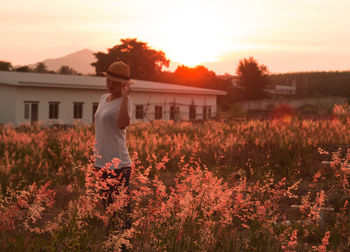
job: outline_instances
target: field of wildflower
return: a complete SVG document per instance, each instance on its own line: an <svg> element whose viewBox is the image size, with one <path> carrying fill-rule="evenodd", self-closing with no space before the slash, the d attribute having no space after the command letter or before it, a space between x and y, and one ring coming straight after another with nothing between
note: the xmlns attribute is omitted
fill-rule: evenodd
<svg viewBox="0 0 350 252"><path fill-rule="evenodd" d="M40 124L15 128L10 125L0 126L0 251L118 251L122 244L131 251L346 251L350 246L350 176L350 118L334 118L327 120L305 120L293 118L287 119L261 120L186 122L157 122L133 124L127 128L127 143L133 162L130 183L130 195L121 185L119 194L114 195L116 201L105 209L101 205L102 196L98 191L114 181L102 181L99 174L93 170L94 126L46 127ZM123 228L125 218L131 221L131 228ZM131 208L131 213L124 211L129 201Z"/></svg>

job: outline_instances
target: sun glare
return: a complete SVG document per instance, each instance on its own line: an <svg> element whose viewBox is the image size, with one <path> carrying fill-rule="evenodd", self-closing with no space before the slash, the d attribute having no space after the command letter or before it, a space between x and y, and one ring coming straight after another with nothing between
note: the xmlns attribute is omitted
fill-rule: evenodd
<svg viewBox="0 0 350 252"><path fill-rule="evenodd" d="M180 63L189 66L194 66L206 62L212 62L218 60L223 52L223 46L222 42L218 38L218 36L213 36L204 31L207 26L206 24L199 25L195 23L187 23L186 19L179 21L178 19L176 24L173 24L172 32L167 39L163 39L164 49L168 56L172 61ZM183 29L179 29L180 26Z"/></svg>
<svg viewBox="0 0 350 252"><path fill-rule="evenodd" d="M182 1L173 6L172 17L158 17L165 21L161 23L156 19L157 27L164 32L158 34L151 39L157 47L162 49L170 60L188 66L194 66L206 62L211 62L218 61L224 55L228 48L228 45L224 43L224 37L226 37L225 28L216 24L213 20L217 21L224 16L226 16L221 13L225 10L220 10L220 8L213 9L212 4L205 2L201 3L200 9L198 3L189 1Z"/></svg>
<svg viewBox="0 0 350 252"><path fill-rule="evenodd" d="M205 41L197 41L189 39L189 41L185 40L184 44L180 39L173 45L175 46L169 49L169 57L173 60L171 61L177 62L183 64L187 66L195 66L205 62L211 62L216 60L215 56L216 52L209 47Z"/></svg>
<svg viewBox="0 0 350 252"><path fill-rule="evenodd" d="M152 48L163 51L170 61L192 67L198 65L211 62L217 62L227 58L234 53L247 48L247 43L241 39L247 35L259 33L253 29L255 27L251 23L258 24L258 20L250 17L249 21L241 22L244 18L243 14L229 8L220 1L216 3L204 0L198 1L179 0L171 3L164 1L159 1L152 10L157 15L146 15L146 18L142 19L142 25L138 25L133 30L134 35L130 35L130 37L136 37L142 41L146 41ZM150 7L144 3L140 4L139 9L147 9L141 13L134 12L135 16L131 19L123 22L116 17L111 22L111 31L114 25L119 24L114 29L128 28L124 25L132 23L139 24L138 16L147 14ZM110 36L105 40L112 41L108 44L112 44L116 37L110 34L104 35L100 36ZM98 26L96 30L102 30Z"/></svg>

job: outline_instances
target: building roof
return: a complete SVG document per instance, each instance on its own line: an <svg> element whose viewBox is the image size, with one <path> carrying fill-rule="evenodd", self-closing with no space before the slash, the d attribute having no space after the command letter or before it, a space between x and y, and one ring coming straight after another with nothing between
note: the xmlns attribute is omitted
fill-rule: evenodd
<svg viewBox="0 0 350 252"><path fill-rule="evenodd" d="M105 77L94 76L64 75L60 74L38 73L16 72L0 71L0 84L24 87L32 87L67 88L89 89L102 90L106 90L106 84ZM140 80L132 80L136 82L132 87L132 92L151 92L170 93L193 94L218 95L226 95L228 92L219 90L199 88L187 86Z"/></svg>

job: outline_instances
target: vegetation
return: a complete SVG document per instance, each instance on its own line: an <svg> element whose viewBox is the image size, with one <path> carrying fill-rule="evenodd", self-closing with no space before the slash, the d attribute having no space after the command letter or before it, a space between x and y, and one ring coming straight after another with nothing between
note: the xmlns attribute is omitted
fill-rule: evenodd
<svg viewBox="0 0 350 252"><path fill-rule="evenodd" d="M47 73L48 71L46 64L43 62L39 62L33 70L33 72L40 73Z"/></svg>
<svg viewBox="0 0 350 252"><path fill-rule="evenodd" d="M0 127L0 177L1 183L0 206L0 249L4 251L41 250L118 250L122 243L136 251L279 251L283 250L304 251L343 251L348 248L350 233L349 183L347 179L349 172L350 120L344 112L348 107L335 107L338 118L319 121L293 119L289 117L268 121L247 120L243 121L170 122L156 121L149 123L132 124L128 129L128 146L133 162L130 184L131 194L127 195L122 187L115 204L105 210L100 205L102 197L98 192L103 184L98 174L92 170L94 134L93 126L75 126L66 128L48 127L37 125L14 128L9 125ZM132 229L124 229L122 224L125 217L132 220ZM128 199L133 207L130 214L125 213L124 207ZM324 165L321 161L331 161Z"/></svg>
<svg viewBox="0 0 350 252"><path fill-rule="evenodd" d="M259 65L257 61L252 57L240 60L239 64L236 71L238 78L237 85L242 88L242 94L245 99L260 99L266 97L265 89L266 89L269 83L268 75L269 73L267 67L264 65Z"/></svg>
<svg viewBox="0 0 350 252"><path fill-rule="evenodd" d="M270 76L272 84L283 85L292 85L294 81L296 85L296 97L312 97L333 96L350 97L350 71L331 71L329 72L305 72L293 73L275 74Z"/></svg>
<svg viewBox="0 0 350 252"><path fill-rule="evenodd" d="M182 85L191 86L202 88L208 88L213 89L226 90L230 82L226 79L223 79L217 76L215 72L209 70L203 66L189 67L182 65L177 67L177 69L173 72L162 72L159 80L163 82L178 84Z"/></svg>
<svg viewBox="0 0 350 252"><path fill-rule="evenodd" d="M183 65L178 67L174 72L164 71L162 67L168 67L170 60L166 58L165 52L157 51L149 47L147 43L138 41L135 39L121 39L121 43L113 47L108 49L108 53L99 52L95 53L97 60L97 62L90 64L96 68L96 75L101 75L101 73L106 72L110 64L117 60L121 60L130 65L130 69L132 78L143 80L163 82L205 88L222 89L220 90L226 89L229 82L218 77L214 72L209 70L203 66L198 66L191 68Z"/></svg>
<svg viewBox="0 0 350 252"><path fill-rule="evenodd" d="M76 75L80 75L78 72L68 66L61 66L61 67L57 72L48 70L47 66L46 66L45 62L39 62L34 69L29 68L29 66L22 66L15 68L13 68L11 63L9 62L4 61L0 61L0 71L6 71L25 72L44 73L61 74Z"/></svg>
<svg viewBox="0 0 350 252"><path fill-rule="evenodd" d="M31 72L32 70L28 67L30 66L19 66L21 67L14 68L13 71L18 72Z"/></svg>
<svg viewBox="0 0 350 252"><path fill-rule="evenodd" d="M130 71L132 77L136 79L147 80L156 80L163 67L169 67L169 60L165 56L164 52L155 50L150 48L147 43L138 41L135 39L121 39L121 44L117 45L112 48L108 49L108 53L98 52L94 54L97 58L97 62L90 64L96 68L96 75L100 75L108 69L109 65L118 60L124 61L126 63L131 66Z"/></svg>
<svg viewBox="0 0 350 252"><path fill-rule="evenodd" d="M79 75L79 73L72 68L68 66L61 66L60 70L59 68L58 74L74 75Z"/></svg>
<svg viewBox="0 0 350 252"><path fill-rule="evenodd" d="M12 67L12 64L10 62L4 61L0 61L0 71L11 71Z"/></svg>

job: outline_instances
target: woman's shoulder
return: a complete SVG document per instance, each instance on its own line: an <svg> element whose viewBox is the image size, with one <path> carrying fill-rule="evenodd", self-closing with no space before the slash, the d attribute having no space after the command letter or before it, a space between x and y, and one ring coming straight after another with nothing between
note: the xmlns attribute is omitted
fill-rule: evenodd
<svg viewBox="0 0 350 252"><path fill-rule="evenodd" d="M109 94L110 93L105 93L101 95L101 98L107 97Z"/></svg>
<svg viewBox="0 0 350 252"><path fill-rule="evenodd" d="M106 100L106 97L110 94L108 93L104 93L106 94L102 94L100 97L100 102L104 100L105 98Z"/></svg>

